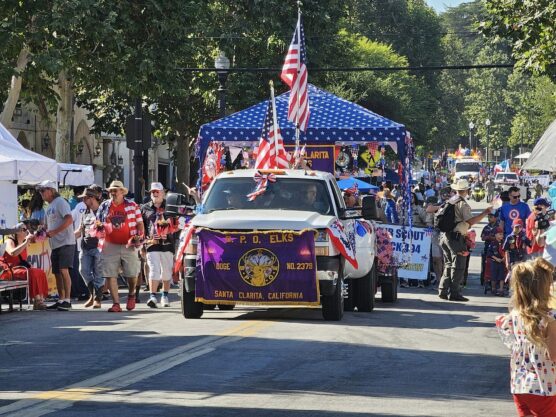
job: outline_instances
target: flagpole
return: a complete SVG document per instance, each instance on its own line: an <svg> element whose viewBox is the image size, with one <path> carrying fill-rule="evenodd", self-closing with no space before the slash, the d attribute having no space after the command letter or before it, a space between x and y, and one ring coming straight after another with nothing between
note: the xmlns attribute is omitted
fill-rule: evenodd
<svg viewBox="0 0 556 417"><path fill-rule="evenodd" d="M300 131L299 118L300 114L299 110L300 104L300 88L298 87L296 92L297 96L297 101L298 110L296 113L296 120L295 143L295 149L300 151ZM297 1L298 11L298 20L297 24L298 42L298 49L300 52L301 44L301 29L300 25L301 15L301 8L302 4L300 0ZM297 75L296 79L299 83L300 70L301 64L301 55L297 62ZM295 165L294 168L298 168Z"/></svg>
<svg viewBox="0 0 556 417"><path fill-rule="evenodd" d="M277 132L278 127L276 110L275 99L273 82L271 79L269 82L270 88L272 109L273 123L274 138L275 144L274 148L275 158L275 162L278 155L278 146L276 146L278 139L278 130Z"/></svg>

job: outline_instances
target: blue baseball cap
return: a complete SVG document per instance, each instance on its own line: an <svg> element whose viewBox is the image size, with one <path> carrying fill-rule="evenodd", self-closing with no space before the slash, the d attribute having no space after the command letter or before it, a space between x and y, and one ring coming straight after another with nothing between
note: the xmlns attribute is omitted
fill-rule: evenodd
<svg viewBox="0 0 556 417"><path fill-rule="evenodd" d="M533 204L536 206L538 205L542 205L546 207L549 207L551 204L547 199L543 197L540 197L535 199Z"/></svg>

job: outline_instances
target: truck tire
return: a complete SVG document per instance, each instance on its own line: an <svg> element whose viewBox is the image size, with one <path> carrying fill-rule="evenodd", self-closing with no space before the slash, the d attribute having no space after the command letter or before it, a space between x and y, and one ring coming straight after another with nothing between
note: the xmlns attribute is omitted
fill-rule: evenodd
<svg viewBox="0 0 556 417"><path fill-rule="evenodd" d="M334 293L328 296L321 296L322 313L324 320L329 321L339 321L342 319L344 310L344 300L342 292L342 288L343 282L342 274L339 275Z"/></svg>
<svg viewBox="0 0 556 417"><path fill-rule="evenodd" d="M367 275L363 277L356 280L356 297L355 299L358 312L369 312L373 311L375 304L376 278L376 261L375 261L372 268Z"/></svg>
<svg viewBox="0 0 556 417"><path fill-rule="evenodd" d="M207 304L203 303L203 310L215 310L216 308L216 304Z"/></svg>
<svg viewBox="0 0 556 417"><path fill-rule="evenodd" d="M218 304L218 309L224 311L229 311L234 309L235 308L235 304Z"/></svg>
<svg viewBox="0 0 556 417"><path fill-rule="evenodd" d="M349 279L345 282L347 283L348 294L347 298L344 298L344 312L350 312L354 311L355 307L355 297L356 289L355 280L351 279Z"/></svg>
<svg viewBox="0 0 556 417"><path fill-rule="evenodd" d="M397 301L398 295L398 280L397 275L393 275L386 283L385 281L381 282L381 286L382 302L387 302L392 303Z"/></svg>
<svg viewBox="0 0 556 417"><path fill-rule="evenodd" d="M188 292L185 290L185 286L183 280L182 280L180 284L181 300L181 309L183 316L187 319L197 319L202 317L203 313L203 303L195 301L195 291Z"/></svg>

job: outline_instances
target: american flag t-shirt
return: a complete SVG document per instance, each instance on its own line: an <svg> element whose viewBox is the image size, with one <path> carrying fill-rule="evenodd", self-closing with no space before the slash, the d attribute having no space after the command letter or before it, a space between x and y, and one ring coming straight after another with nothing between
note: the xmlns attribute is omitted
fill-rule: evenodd
<svg viewBox="0 0 556 417"><path fill-rule="evenodd" d="M281 74L281 79L290 87L290 91L288 111L288 120L295 124L296 122L300 130L306 131L308 124L310 114L307 83L308 79L304 32L303 28L301 15L299 15L295 31L285 59Z"/></svg>

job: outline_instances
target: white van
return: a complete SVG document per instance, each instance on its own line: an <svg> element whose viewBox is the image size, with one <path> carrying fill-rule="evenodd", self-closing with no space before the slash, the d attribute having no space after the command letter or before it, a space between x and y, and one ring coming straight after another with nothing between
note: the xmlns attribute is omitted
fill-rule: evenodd
<svg viewBox="0 0 556 417"><path fill-rule="evenodd" d="M462 159L456 159L455 162L454 169L455 179L466 178L479 178L481 166L480 162L472 158L466 158Z"/></svg>

